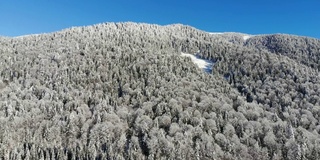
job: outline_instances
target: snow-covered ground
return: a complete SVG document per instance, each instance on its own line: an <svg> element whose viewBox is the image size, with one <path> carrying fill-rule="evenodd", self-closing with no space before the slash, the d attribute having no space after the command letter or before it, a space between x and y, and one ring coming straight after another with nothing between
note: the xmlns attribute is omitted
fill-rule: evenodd
<svg viewBox="0 0 320 160"><path fill-rule="evenodd" d="M211 73L212 69L212 67L214 64L214 62L209 60L206 60L199 57L201 56L193 55L194 54L181 53L181 56L186 57L190 57L193 63L195 63L198 67L202 69L206 72Z"/></svg>
<svg viewBox="0 0 320 160"><path fill-rule="evenodd" d="M16 38L22 38L34 36L38 36L42 34L27 34L29 35L24 35L13 37Z"/></svg>
<svg viewBox="0 0 320 160"><path fill-rule="evenodd" d="M246 33L231 32L208 32L209 34L214 35L218 35L233 36L231 35L235 36L239 36L242 37L244 41L245 41L254 36L255 35L244 34Z"/></svg>
<svg viewBox="0 0 320 160"><path fill-rule="evenodd" d="M243 38L245 41L252 37L251 35L244 35Z"/></svg>
<svg viewBox="0 0 320 160"><path fill-rule="evenodd" d="M209 32L209 34L214 35L221 34L225 34L221 32Z"/></svg>

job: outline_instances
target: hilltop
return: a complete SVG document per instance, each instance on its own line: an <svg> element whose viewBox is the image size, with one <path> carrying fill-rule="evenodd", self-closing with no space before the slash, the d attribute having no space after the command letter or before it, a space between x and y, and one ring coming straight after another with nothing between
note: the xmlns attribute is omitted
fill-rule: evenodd
<svg viewBox="0 0 320 160"><path fill-rule="evenodd" d="M239 33L229 33L213 34L180 24L162 26L154 24L129 23L105 23L82 27L75 27L52 33L15 37L0 37L0 127L0 158L5 159L320 159L320 85L319 81L320 57L320 39L282 34L260 35L251 35ZM200 60L201 65L212 69L199 66Z"/></svg>

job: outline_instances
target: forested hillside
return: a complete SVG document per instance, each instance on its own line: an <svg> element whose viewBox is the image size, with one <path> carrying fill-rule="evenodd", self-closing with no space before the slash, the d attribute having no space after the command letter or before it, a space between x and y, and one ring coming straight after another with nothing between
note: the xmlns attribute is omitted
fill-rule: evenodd
<svg viewBox="0 0 320 160"><path fill-rule="evenodd" d="M320 159L320 79L319 72L320 40L311 38L288 35L264 35L250 36L238 33L212 34L179 24L165 26L129 23L106 23L83 27L75 27L52 33L11 38L0 36L0 159L178 159ZM211 73L205 72L194 64L189 57L182 57L180 53L198 54L204 59L215 62Z"/></svg>

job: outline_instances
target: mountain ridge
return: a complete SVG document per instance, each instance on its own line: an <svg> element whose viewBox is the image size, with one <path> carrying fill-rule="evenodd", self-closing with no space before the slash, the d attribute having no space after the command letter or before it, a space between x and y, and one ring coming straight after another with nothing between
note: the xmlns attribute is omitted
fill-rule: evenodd
<svg viewBox="0 0 320 160"><path fill-rule="evenodd" d="M171 24L161 25L154 23L148 23L138 22L140 23L134 22L107 22L103 23L99 23L91 25L78 26L74 26L63 29L56 31L49 32L45 33L36 33L23 35L17 36L0 36L1 37L11 38L15 38L29 36L33 36L47 34L51 34L57 32L59 32L73 28L77 28L95 26L105 24L125 24L125 23L129 24L133 24L150 25L156 25L166 27L182 26L189 27L196 29L196 27L193 27L193 26L180 23L175 23ZM317 39L319 38L309 36L299 35L284 33L271 33L263 34L265 33L255 34L251 34L240 32L227 31L221 32L212 32L199 29L198 30L212 34L240 34L256 36L261 36L280 35L286 35L300 37Z"/></svg>

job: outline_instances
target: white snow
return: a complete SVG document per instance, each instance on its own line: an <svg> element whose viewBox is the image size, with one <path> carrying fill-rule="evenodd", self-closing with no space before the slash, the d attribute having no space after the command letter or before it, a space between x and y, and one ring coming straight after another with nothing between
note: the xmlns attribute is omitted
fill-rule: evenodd
<svg viewBox="0 0 320 160"><path fill-rule="evenodd" d="M26 35L16 36L12 38L24 38L34 36L40 36L42 34L28 34Z"/></svg>
<svg viewBox="0 0 320 160"><path fill-rule="evenodd" d="M225 34L221 32L209 32L209 34L214 35L221 34Z"/></svg>
<svg viewBox="0 0 320 160"><path fill-rule="evenodd" d="M251 36L249 35L244 35L243 38L245 40L249 39Z"/></svg>
<svg viewBox="0 0 320 160"><path fill-rule="evenodd" d="M220 35L233 36L231 35L238 36L242 36L243 40L245 41L254 36L255 35L244 34L246 33L231 32L207 32L211 35Z"/></svg>
<svg viewBox="0 0 320 160"><path fill-rule="evenodd" d="M195 63L198 67L202 69L206 72L210 73L212 69L212 67L214 64L214 62L209 60L206 60L199 57L201 56L185 53L181 53L181 56L186 57L190 57L193 63Z"/></svg>

